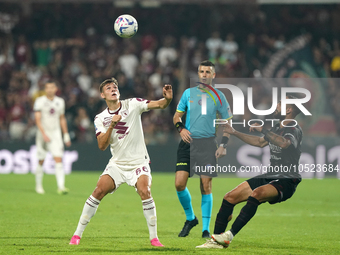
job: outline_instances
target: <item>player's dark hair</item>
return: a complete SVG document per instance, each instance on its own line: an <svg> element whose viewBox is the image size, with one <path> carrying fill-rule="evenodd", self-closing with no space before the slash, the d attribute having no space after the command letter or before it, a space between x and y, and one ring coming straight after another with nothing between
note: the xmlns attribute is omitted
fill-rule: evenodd
<svg viewBox="0 0 340 255"><path fill-rule="evenodd" d="M301 110L294 104L287 104L288 106L292 108L294 117L298 115L300 112L301 114ZM287 95L287 98L290 99L299 99L296 97L291 95Z"/></svg>
<svg viewBox="0 0 340 255"><path fill-rule="evenodd" d="M99 87L100 92L102 93L102 90L105 85L110 83L114 83L117 87L118 85L118 81L114 78L113 77L108 79L107 79L102 82Z"/></svg>
<svg viewBox="0 0 340 255"><path fill-rule="evenodd" d="M45 86L48 84L52 83L55 84L56 87L58 87L58 84L56 80L52 79L47 79L45 82Z"/></svg>
<svg viewBox="0 0 340 255"><path fill-rule="evenodd" d="M214 68L215 68L214 62L213 64L212 62L208 60L205 60L201 62L199 66L210 66Z"/></svg>

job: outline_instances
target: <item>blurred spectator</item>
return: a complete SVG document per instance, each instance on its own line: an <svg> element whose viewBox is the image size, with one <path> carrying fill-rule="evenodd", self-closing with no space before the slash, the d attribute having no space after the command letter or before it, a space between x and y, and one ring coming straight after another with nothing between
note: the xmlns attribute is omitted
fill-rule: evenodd
<svg viewBox="0 0 340 255"><path fill-rule="evenodd" d="M137 56L134 53L133 55L132 49L126 48L121 56L119 57L118 62L120 65L121 69L125 75L127 79L132 79L135 77L136 69L139 63Z"/></svg>
<svg viewBox="0 0 340 255"><path fill-rule="evenodd" d="M77 110L77 115L74 120L74 124L76 129L76 136L78 141L83 142L90 142L93 140L94 134L93 136L94 129L92 128L93 124L88 115L85 108L83 107L79 107Z"/></svg>
<svg viewBox="0 0 340 255"><path fill-rule="evenodd" d="M208 55L209 59L215 59L218 55L218 53L222 47L222 43L223 43L221 38L220 37L220 33L217 31L216 31L212 33L210 38L207 39L206 43L206 47L208 50Z"/></svg>
<svg viewBox="0 0 340 255"><path fill-rule="evenodd" d="M8 99L9 105L10 105L8 118L9 124L9 134L11 139L16 140L22 140L24 137L24 132L26 128L25 109L22 103L22 101L20 95L15 93L11 93L13 94L9 94Z"/></svg>
<svg viewBox="0 0 340 255"><path fill-rule="evenodd" d="M149 81L154 91L154 95L156 98L161 97L162 97L163 90L162 73L162 68L160 67L159 66L151 76L150 74Z"/></svg>
<svg viewBox="0 0 340 255"><path fill-rule="evenodd" d="M234 35L231 33L229 33L226 38L226 41L223 42L221 46L222 52L222 56L227 62L231 62L233 63L237 61L237 57L238 45L237 43L234 39Z"/></svg>
<svg viewBox="0 0 340 255"><path fill-rule="evenodd" d="M27 43L26 38L24 35L20 35L18 39L18 42L15 47L15 52L14 52L17 69L21 70L25 69L25 68L31 60L31 52L30 45Z"/></svg>
<svg viewBox="0 0 340 255"><path fill-rule="evenodd" d="M36 64L39 67L46 67L49 63L51 59L52 54L52 50L49 45L48 41L44 41L40 42L38 41L33 44L35 52Z"/></svg>
<svg viewBox="0 0 340 255"><path fill-rule="evenodd" d="M162 47L158 50L157 55L157 59L161 67L165 67L172 64L173 62L177 60L177 52L175 48L175 39L171 36L167 35L164 39Z"/></svg>
<svg viewBox="0 0 340 255"><path fill-rule="evenodd" d="M88 92L91 87L92 82L92 78L88 75L88 71L85 65L81 65L81 70L80 74L77 77L77 81L80 88L84 93L88 94Z"/></svg>
<svg viewBox="0 0 340 255"><path fill-rule="evenodd" d="M254 34L249 34L247 38L247 40L244 51L245 51L245 59L247 66L249 75L256 69L257 69L258 64L257 60L258 52L258 48L256 44L256 38Z"/></svg>
<svg viewBox="0 0 340 255"><path fill-rule="evenodd" d="M122 10L108 4L97 4L89 3L88 5L50 4L31 4L32 14L19 12L12 16L11 33L0 33L0 137L4 137L11 131L11 135L19 139L33 139L30 135L33 127L29 108L37 96L43 95L42 87L46 79L53 78L59 82L59 95L66 99L66 113L71 135L79 141L88 140L80 131L90 119L91 124L95 115L105 108L98 89L100 82L112 76L117 78L122 99L134 97L158 100L161 96L161 88L166 82L173 85L174 99L167 111L162 111L158 114L151 111L142 115L147 143L152 144L160 143L167 139L168 132L176 132L171 123L171 116L178 102L176 95L180 95L189 84L190 77L196 76L198 63L209 58L215 62L219 77L255 77L267 63L272 54L281 49L293 38L307 32L313 34L313 56L319 69L326 69L331 77L340 77L339 19L340 15L340 5L325 5L316 7L312 5L296 6L257 5L253 6L223 5L216 4L209 7L211 15L206 15L206 5L161 7L154 9L135 8L134 12L142 29L131 39L122 39L113 34L111 24L113 15ZM328 87L329 102L340 131L339 83ZM254 95L254 103L257 109L268 109L271 98L258 89ZM160 20L159 15L172 17L173 21L170 25ZM194 22L183 22L183 17L188 17ZM246 118L256 117L246 111ZM151 23L150 18L159 20ZM207 31L212 31L211 35L207 35Z"/></svg>

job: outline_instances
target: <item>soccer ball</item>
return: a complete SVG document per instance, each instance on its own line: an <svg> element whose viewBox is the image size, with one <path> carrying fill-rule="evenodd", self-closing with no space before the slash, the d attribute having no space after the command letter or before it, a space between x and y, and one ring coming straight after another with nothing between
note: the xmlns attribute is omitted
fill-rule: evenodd
<svg viewBox="0 0 340 255"><path fill-rule="evenodd" d="M121 15L115 20L114 25L114 29L117 35L123 38L129 38L135 35L138 29L138 24L136 20L133 16L126 14L122 15Z"/></svg>

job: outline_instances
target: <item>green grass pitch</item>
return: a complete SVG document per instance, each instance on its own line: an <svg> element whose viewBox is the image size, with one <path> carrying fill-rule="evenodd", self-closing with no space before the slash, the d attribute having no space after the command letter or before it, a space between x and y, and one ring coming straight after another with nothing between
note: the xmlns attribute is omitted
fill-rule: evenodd
<svg viewBox="0 0 340 255"><path fill-rule="evenodd" d="M68 244L78 222L85 201L95 188L100 172L74 172L65 179L70 191L68 195L61 196L56 193L56 183L54 175L44 175L45 196L34 193L34 175L0 175L0 254L213 254L217 253L240 254L340 254L340 179L306 179L301 182L293 198L283 203L275 205L264 204L259 207L257 213L235 238L228 249L218 250L196 249L195 246L205 243L205 239L201 238L201 222L199 182L197 178L189 179L188 186L192 196L194 209L200 224L193 229L187 238L177 238L185 220L185 216L177 198L174 186L174 174L166 174L154 173L152 191L156 203L158 218L158 235L165 248L151 247L148 237L148 232L142 209L142 205L139 197L132 187L122 185L115 194L106 196L100 205L97 212L85 230L79 246L72 246ZM213 213L210 228L213 232L214 221L224 194L243 180L236 178L218 178L213 180L213 194L214 198ZM238 214L243 204L235 207L234 216Z"/></svg>

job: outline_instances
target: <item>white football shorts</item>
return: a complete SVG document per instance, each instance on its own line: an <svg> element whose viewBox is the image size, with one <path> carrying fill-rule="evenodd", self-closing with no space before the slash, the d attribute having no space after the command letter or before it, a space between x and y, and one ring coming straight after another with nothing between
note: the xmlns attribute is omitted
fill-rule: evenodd
<svg viewBox="0 0 340 255"><path fill-rule="evenodd" d="M152 178L151 173L151 169L148 163L146 163L139 165L118 165L115 163L109 162L105 169L101 175L100 177L104 175L108 175L114 180L115 184L115 189L110 193L112 194L113 193L118 189L121 184L125 183L135 188L136 192L137 191L136 184L139 177L143 175L147 175L149 178L149 187L151 184Z"/></svg>
<svg viewBox="0 0 340 255"><path fill-rule="evenodd" d="M36 138L36 142L37 154L38 160L44 160L48 151L49 152L51 153L53 157L61 157L63 156L64 148L61 132L55 132L52 134L47 134L50 140L50 142L46 143L43 138L41 132L37 132Z"/></svg>

